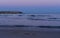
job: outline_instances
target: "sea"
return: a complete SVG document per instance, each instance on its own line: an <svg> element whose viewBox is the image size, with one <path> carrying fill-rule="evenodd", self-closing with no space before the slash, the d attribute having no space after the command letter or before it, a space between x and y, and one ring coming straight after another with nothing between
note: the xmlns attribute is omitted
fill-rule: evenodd
<svg viewBox="0 0 60 38"><path fill-rule="evenodd" d="M0 38L60 38L60 14L0 14Z"/></svg>

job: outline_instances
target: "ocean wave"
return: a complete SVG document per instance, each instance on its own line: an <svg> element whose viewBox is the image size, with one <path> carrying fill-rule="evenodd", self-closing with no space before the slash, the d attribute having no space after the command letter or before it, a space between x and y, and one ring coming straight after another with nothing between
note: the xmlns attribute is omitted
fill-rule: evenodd
<svg viewBox="0 0 60 38"><path fill-rule="evenodd" d="M35 28L33 27L44 28L59 28L60 30L60 26L48 26L50 25L46 26L42 25L38 26L34 26L22 25L0 25L0 27L31 27Z"/></svg>

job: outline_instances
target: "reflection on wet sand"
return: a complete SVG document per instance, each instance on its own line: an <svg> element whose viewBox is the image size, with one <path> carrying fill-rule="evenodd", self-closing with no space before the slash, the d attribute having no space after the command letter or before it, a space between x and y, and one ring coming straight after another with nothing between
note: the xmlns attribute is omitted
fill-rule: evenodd
<svg viewBox="0 0 60 38"><path fill-rule="evenodd" d="M56 38L60 38L60 32L47 32L41 31L43 32L31 31L26 31L18 30L10 31L4 30L6 31L0 31L0 38ZM3 37L3 36L4 36L5 37Z"/></svg>

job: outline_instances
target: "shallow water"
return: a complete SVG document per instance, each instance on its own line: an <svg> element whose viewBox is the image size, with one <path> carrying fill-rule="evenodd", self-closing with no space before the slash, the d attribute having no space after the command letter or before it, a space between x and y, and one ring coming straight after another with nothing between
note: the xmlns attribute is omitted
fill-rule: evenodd
<svg viewBox="0 0 60 38"><path fill-rule="evenodd" d="M54 25L60 26L60 14L0 14L0 25L28 25L37 26L35 25L39 26L42 25L47 26L51 25L49 26L56 26Z"/></svg>

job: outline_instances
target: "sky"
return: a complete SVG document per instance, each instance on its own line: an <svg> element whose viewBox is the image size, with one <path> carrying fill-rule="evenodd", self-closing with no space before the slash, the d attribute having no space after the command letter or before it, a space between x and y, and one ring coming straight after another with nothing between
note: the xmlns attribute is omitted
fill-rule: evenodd
<svg viewBox="0 0 60 38"><path fill-rule="evenodd" d="M39 13L37 14L42 13L59 13L60 11L60 0L0 0L0 11L3 10L3 11L7 10L14 11L21 11L25 13Z"/></svg>

